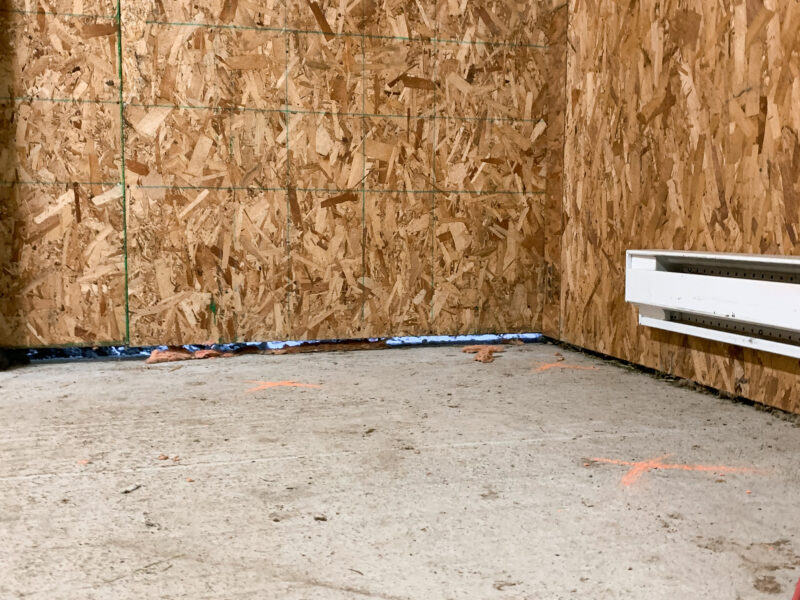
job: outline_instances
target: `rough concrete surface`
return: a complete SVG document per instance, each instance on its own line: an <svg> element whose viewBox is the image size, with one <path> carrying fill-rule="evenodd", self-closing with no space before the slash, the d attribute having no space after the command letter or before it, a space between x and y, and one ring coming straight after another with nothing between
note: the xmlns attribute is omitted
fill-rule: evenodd
<svg viewBox="0 0 800 600"><path fill-rule="evenodd" d="M93 599L460 599L790 599L800 571L800 428L767 412L679 387L590 356L540 344L509 348L490 364L481 364L455 346L363 352L243 357L146 366L142 361L40 364L0 373L0 598ZM655 470L607 461L645 461L666 455L657 465L689 465ZM251 382L299 382L320 387L269 386Z"/></svg>

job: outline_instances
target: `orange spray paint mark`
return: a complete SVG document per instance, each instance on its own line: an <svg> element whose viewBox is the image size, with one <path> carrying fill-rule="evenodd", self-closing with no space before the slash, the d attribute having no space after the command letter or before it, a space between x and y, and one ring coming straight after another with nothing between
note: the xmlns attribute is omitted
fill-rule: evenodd
<svg viewBox="0 0 800 600"><path fill-rule="evenodd" d="M663 461L670 454L643 461L623 461L604 458L591 458L592 462L627 466L631 467L621 480L622 486L629 486L636 482L643 474L652 470L672 470L693 471L717 473L748 473L758 472L754 469L731 467L720 465L705 465L671 464L664 463Z"/></svg>
<svg viewBox="0 0 800 600"><path fill-rule="evenodd" d="M567 364L562 361L558 361L551 363L543 363L539 364L539 366L532 369L532 372L537 373L546 371L552 369L562 369L585 370L595 370L596 368L592 366L583 366Z"/></svg>
<svg viewBox="0 0 800 600"><path fill-rule="evenodd" d="M290 387L313 388L321 388L321 385L300 383L293 381L279 381L275 382L263 381L258 381L248 380L247 383L251 383L258 384L254 387L246 391L249 392L254 392L277 387Z"/></svg>

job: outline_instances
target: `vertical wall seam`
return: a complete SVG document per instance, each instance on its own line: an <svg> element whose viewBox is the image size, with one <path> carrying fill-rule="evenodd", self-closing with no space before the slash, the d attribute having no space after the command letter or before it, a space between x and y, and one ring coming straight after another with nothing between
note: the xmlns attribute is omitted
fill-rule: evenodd
<svg viewBox="0 0 800 600"><path fill-rule="evenodd" d="M559 213L560 222L559 224L560 250L558 259L559 293L557 308L557 331L559 340L563 339L564 335L562 321L562 299L564 295L563 274L563 256L564 218L566 207L567 195L566 172L566 138L568 129L569 87L569 74L570 20L570 0L565 0L565 8L566 12L564 38L564 65L563 128L561 150L561 209Z"/></svg>
<svg viewBox="0 0 800 600"><path fill-rule="evenodd" d="M118 79L119 97L120 136L121 166L122 210L124 274L125 278L124 284L125 306L125 344L130 346L130 325L129 292L128 251L127 218L127 191L125 167L125 141L124 118L123 74L122 57L121 0L117 0L117 12L116 16L117 34Z"/></svg>
<svg viewBox="0 0 800 600"><path fill-rule="evenodd" d="M290 45L290 32L288 26L289 9L288 2L283 1L284 21L283 26L284 32L285 54L285 83L284 87L285 95L284 109L286 134L286 230L285 235L286 257L286 287L285 296L286 328L285 334L287 339L292 337L294 332L292 324L292 309L293 287L291 252L291 196L292 191L291 184L290 130L289 91Z"/></svg>
<svg viewBox="0 0 800 600"><path fill-rule="evenodd" d="M361 141L362 149L362 165L363 171L361 184L362 188L361 233L361 266L362 270L361 285L361 322L360 327L364 328L366 296L366 216L366 181L367 177L366 156L366 137L367 133L366 122L366 59L365 55L366 25L366 15L365 4L366 0L362 0L361 5L362 9L361 28L361 45L362 63L361 76L362 98L362 112L361 116L362 128L362 137Z"/></svg>
<svg viewBox="0 0 800 600"><path fill-rule="evenodd" d="M232 124L234 112L234 107L229 107L227 111L228 129L228 159L232 164L234 161L234 140L232 130ZM233 341L237 343L238 337L240 316L238 311L233 314ZM237 201L237 190L233 186L230 191L232 203L234 210L234 222L235 224ZM213 317L213 326L217 325L217 313L214 307L215 302L212 294L210 307ZM224 294L221 283L226 281L222 278L217 280L217 292L222 298ZM218 342L222 343L224 334L220 333L218 337ZM243 196L247 197L247 191Z"/></svg>
<svg viewBox="0 0 800 600"><path fill-rule="evenodd" d="M431 303L429 311L429 321L428 330L432 335L435 330L434 321L434 309L436 297L435 261L436 217L436 155L438 139L437 110L437 87L439 74L438 47L439 28L438 13L438 3L434 3L434 37L432 41L433 57L433 110L432 125L431 172L431 224Z"/></svg>

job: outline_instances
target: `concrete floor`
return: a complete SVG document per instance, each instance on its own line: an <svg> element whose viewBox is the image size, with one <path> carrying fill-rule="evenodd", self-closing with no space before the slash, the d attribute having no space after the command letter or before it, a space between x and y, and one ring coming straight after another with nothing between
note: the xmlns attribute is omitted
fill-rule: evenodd
<svg viewBox="0 0 800 600"><path fill-rule="evenodd" d="M66 599L420 599L789 599L800 573L800 429L792 423L747 406L701 394L592 357L561 350L567 360L557 363L556 346L538 344L511 348L490 365L474 362L456 347L236 358L149 366L139 361L35 365L0 374L0 598ZM718 465L707 471L692 467L654 470L606 461L643 461L669 454L660 465ZM292 381L321 387L269 387L252 393L253 381Z"/></svg>

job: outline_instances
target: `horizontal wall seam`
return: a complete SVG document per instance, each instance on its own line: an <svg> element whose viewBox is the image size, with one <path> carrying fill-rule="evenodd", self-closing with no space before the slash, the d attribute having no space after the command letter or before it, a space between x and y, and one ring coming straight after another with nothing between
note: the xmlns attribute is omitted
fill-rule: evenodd
<svg viewBox="0 0 800 600"><path fill-rule="evenodd" d="M543 118L524 118L493 116L469 116L432 114L412 115L351 112L347 111L315 110L291 108L261 108L238 105L226 106L192 105L157 103L123 102L123 105L140 108L169 108L179 110L206 110L224 112L249 112L271 114L297 114L361 118L381 118L423 120L446 120L476 122L525 123L545 123ZM42 98L26 96L13 97L2 96L0 102L31 102L74 103L120 105L119 100L94 100L74 98Z"/></svg>

